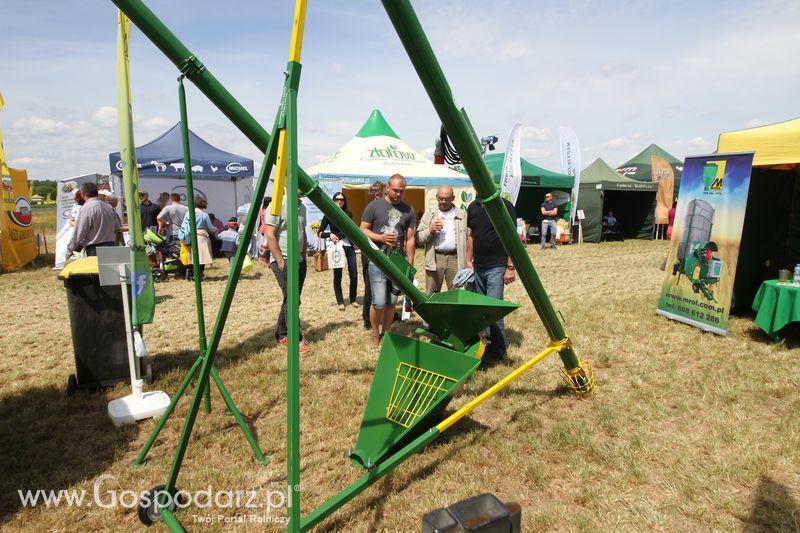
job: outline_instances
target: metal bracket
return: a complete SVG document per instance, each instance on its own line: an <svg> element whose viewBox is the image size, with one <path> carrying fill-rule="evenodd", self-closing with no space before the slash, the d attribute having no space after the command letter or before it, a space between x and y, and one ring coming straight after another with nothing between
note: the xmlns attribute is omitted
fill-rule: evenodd
<svg viewBox="0 0 800 533"><path fill-rule="evenodd" d="M194 75L203 73L206 69L200 60L195 56L195 55L191 55L185 59L179 67L179 71L187 78L192 79L193 74Z"/></svg>

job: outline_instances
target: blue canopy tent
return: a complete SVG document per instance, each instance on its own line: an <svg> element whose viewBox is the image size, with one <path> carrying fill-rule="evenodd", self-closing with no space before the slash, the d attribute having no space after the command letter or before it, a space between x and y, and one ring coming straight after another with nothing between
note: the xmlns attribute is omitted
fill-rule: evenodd
<svg viewBox="0 0 800 533"><path fill-rule="evenodd" d="M222 220L235 215L238 206L251 200L254 169L253 160L218 149L189 130L189 141L191 156L191 168L196 194L205 198L209 203L209 211L217 214ZM176 123L173 127L152 141L136 148L137 163L140 189L150 193L152 202L156 200L156 196L161 192L178 193L185 203L185 171L180 123ZM109 154L111 173L117 175L122 173L120 156L119 152Z"/></svg>

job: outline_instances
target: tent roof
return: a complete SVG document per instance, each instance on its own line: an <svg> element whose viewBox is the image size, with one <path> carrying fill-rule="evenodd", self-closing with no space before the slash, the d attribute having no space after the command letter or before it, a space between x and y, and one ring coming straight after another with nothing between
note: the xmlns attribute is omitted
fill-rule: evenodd
<svg viewBox="0 0 800 533"><path fill-rule="evenodd" d="M652 144L621 166L621 167L638 164L650 164L651 158L654 155L660 157L673 164L681 164L682 162L660 147L656 144Z"/></svg>
<svg viewBox="0 0 800 533"><path fill-rule="evenodd" d="M654 191L658 190L659 184L651 182L643 182L626 177L618 173L599 157L597 159L581 171L581 188L598 188L616 190L631 190Z"/></svg>
<svg viewBox="0 0 800 533"><path fill-rule="evenodd" d="M399 137L389 125L384 118L382 114L379 110L375 109L359 131L354 136L363 138L367 137L382 136L395 138L399 139Z"/></svg>
<svg viewBox="0 0 800 533"><path fill-rule="evenodd" d="M558 188L571 189L574 184L574 177L545 169L537 166L521 158L522 178L522 186L532 186L550 188ZM493 173L495 181L499 182L502 172L502 166L505 153L494 153L485 156L485 162L489 170Z"/></svg>
<svg viewBox="0 0 800 533"><path fill-rule="evenodd" d="M184 177L183 162L183 144L180 123L176 123L173 127L152 141L136 148L137 164L140 176L151 177ZM193 177L198 178L220 178L225 179L249 177L254 176L254 166L252 160L216 148L189 130L189 140ZM112 173L121 174L120 156L119 152L108 154Z"/></svg>
<svg viewBox="0 0 800 533"><path fill-rule="evenodd" d="M318 179L336 179L347 185L365 184L378 179L384 180L396 173L403 175L410 186L427 186L445 184L467 186L471 183L466 176L443 165L437 165L416 151L398 137L377 108L371 114L358 133L341 148L324 161L308 169L307 174Z"/></svg>
<svg viewBox="0 0 800 533"><path fill-rule="evenodd" d="M683 162L679 160L655 144L651 144L641 152L623 164L618 166L616 170L625 176L639 181L648 182L652 181L651 165L651 156L657 156L665 160L673 167L676 183L680 183L683 167Z"/></svg>
<svg viewBox="0 0 800 533"><path fill-rule="evenodd" d="M730 132L720 133L718 141L718 152L730 152L755 151L753 166L786 165L800 163L800 118L774 124Z"/></svg>

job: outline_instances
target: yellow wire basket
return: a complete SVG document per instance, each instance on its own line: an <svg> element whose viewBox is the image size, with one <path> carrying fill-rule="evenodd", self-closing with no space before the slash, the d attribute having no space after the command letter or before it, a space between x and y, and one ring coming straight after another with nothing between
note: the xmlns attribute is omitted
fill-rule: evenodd
<svg viewBox="0 0 800 533"><path fill-rule="evenodd" d="M446 395L457 380L435 372L401 362L398 367L386 413L387 419L406 428L414 424L420 417L426 413L430 406L435 404L442 396Z"/></svg>
<svg viewBox="0 0 800 533"><path fill-rule="evenodd" d="M590 364L579 359L579 366L571 370L561 369L562 378L567 386L575 392L579 394L592 394L595 390L595 382L592 368Z"/></svg>

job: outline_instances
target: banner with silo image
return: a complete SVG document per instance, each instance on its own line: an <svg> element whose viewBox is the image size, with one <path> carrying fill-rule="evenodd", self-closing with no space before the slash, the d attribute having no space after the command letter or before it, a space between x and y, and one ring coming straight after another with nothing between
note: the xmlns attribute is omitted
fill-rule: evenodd
<svg viewBox="0 0 800 533"><path fill-rule="evenodd" d="M703 330L725 335L728 333L728 320L750 181L753 152L686 157L680 193L657 313L666 317L698 327Z"/></svg>

